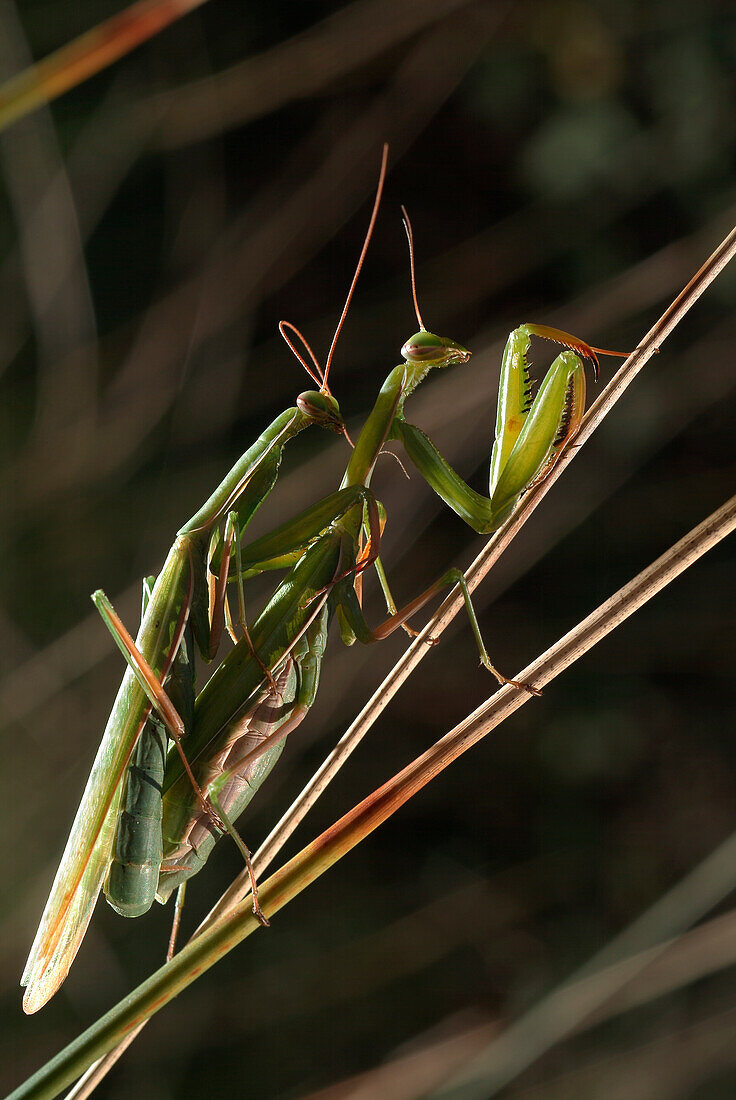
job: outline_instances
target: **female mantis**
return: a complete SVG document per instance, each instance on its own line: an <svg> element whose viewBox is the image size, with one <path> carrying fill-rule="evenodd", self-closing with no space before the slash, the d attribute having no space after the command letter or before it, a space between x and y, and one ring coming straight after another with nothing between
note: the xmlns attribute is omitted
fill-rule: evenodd
<svg viewBox="0 0 736 1100"><path fill-rule="evenodd" d="M262 775L274 764L285 735L305 715L318 683L327 617L336 611L344 641L372 642L388 635L447 584L461 583L484 665L495 672L484 648L461 573L453 569L374 631L367 626L355 588L355 576L377 560L382 509L370 490L371 473L386 439L398 438L426 481L475 530L492 531L510 514L520 494L554 462L582 416L585 388L582 361L573 351L563 352L554 362L532 403L526 355L532 333L560 341L597 363L594 349L567 334L539 326L524 326L511 334L504 357L489 498L474 493L453 471L425 435L404 419L404 403L430 370L468 361L470 353L454 342L434 336L425 330L413 294L421 330L402 347L403 362L389 374L357 443L339 490L248 547L236 546L235 563L224 553L214 555L222 590L227 577L241 581L265 569L288 568L289 572L246 636L239 641L197 698L185 758L169 756L164 785L163 864L158 875L158 897L164 901L173 888L199 868L228 814L235 817L253 789L244 790L243 770L255 763L245 730L263 710L265 682L281 693L282 719L260 746ZM284 443L311 422L341 431L340 412L326 385L331 355L319 391L302 395L296 406L277 419L237 464L207 504L182 530L156 583L135 645L126 649L131 669L126 673L24 975L26 1011L36 1011L62 982L82 939L107 868L127 762L151 708L140 680L149 671L147 691L177 741L185 726L161 686L175 658L189 616L200 648L208 657L213 650L211 630L204 614L208 543L219 518L237 502L239 535L274 484ZM361 551L361 531L368 531L367 547Z"/></svg>

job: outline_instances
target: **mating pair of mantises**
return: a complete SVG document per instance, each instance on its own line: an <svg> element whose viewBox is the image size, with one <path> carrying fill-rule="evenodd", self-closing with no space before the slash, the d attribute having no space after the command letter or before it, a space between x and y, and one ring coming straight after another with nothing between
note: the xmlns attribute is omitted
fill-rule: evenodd
<svg viewBox="0 0 736 1100"><path fill-rule="evenodd" d="M316 696L330 619L335 613L344 643L379 641L408 620L447 585L460 585L483 664L506 684L487 655L462 573L452 568L400 611L395 607L378 554L385 513L369 487L374 466L386 440L399 440L412 463L436 493L476 532L492 533L509 517L522 493L546 475L578 427L585 405L584 357L598 370L597 349L559 330L527 323L510 334L503 357L488 498L472 490L447 463L428 437L404 418L405 402L430 370L468 362L470 351L425 329L417 303L411 229L406 214L414 304L420 330L401 348L402 362L389 373L353 450L339 489L259 540L246 544L243 532L274 486L286 443L312 424L347 435L340 409L328 386L330 365L375 224L386 171L386 149L367 235L323 372L300 332L282 321L281 333L319 389L303 392L243 454L204 506L181 528L158 577L145 582L142 621L134 643L101 591L92 596L128 663L23 975L25 1011L37 1011L62 984L84 935L101 887L115 910L130 917L144 913L200 869L220 835L230 832L249 863L248 853L232 825L280 757L286 736L302 721ZM224 619L234 633L227 597L228 582L237 588L241 636L195 700L193 638L206 661L216 655ZM249 629L245 623L243 581L271 568L289 571ZM376 568L390 617L376 629L369 628L362 611L358 578L370 565ZM556 341L567 347L553 362L534 399L527 355L532 334ZM299 354L288 331L301 338L308 357Z"/></svg>

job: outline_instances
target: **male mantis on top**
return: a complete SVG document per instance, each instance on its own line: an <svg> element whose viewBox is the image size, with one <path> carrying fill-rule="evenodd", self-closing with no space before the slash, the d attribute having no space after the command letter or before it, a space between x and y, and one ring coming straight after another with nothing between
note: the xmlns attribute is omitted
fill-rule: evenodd
<svg viewBox="0 0 736 1100"><path fill-rule="evenodd" d="M532 402L527 355L531 334L559 341L597 363L595 349L562 331L527 324L511 334L504 354L489 498L473 492L451 469L428 438L404 418L404 402L430 370L468 361L471 353L453 341L434 336L425 329L413 293L420 330L402 348L403 362L390 373L358 439L339 490L249 546L237 542L234 560L218 550L213 561L221 579L243 580L267 569L287 568L289 572L252 626L224 660L197 699L186 741L186 759L169 755L164 782L163 863L157 872L159 900L166 900L173 888L199 869L228 815L235 818L277 758L286 734L303 718L316 692L330 613L336 612L344 640L370 642L383 638L417 611L446 584L461 583L483 663L498 676L485 651L461 572L453 569L374 631L367 626L356 591L355 577L377 560L382 519L380 506L369 487L374 466L385 440L396 437L432 488L475 530L491 532L501 525L527 487L548 470L576 428L583 411L585 388L582 360L570 349L557 357ZM190 607L193 627L208 636L197 616L196 583L202 590L210 531L238 494L240 535L273 483L286 434L278 419L238 464L205 508L181 531L197 536L196 551L186 544L192 565L170 567L171 553L154 588L135 646L129 641L103 596L97 603L131 664L111 717L115 743L113 762L94 767L78 818L95 814L91 844L80 846L73 831L26 970L26 1011L38 1009L62 982L83 935L110 857L112 831L120 803L123 772L152 700L168 728L179 737L184 725L161 687L178 648ZM287 414L291 426L300 411L305 419L339 429L342 421L324 380L320 390ZM266 683L279 694L280 720L265 723L272 731L254 752L252 748L252 722L262 718ZM367 531L367 546L361 551L361 531ZM135 898L135 911L148 907ZM251 770L260 755L258 776Z"/></svg>

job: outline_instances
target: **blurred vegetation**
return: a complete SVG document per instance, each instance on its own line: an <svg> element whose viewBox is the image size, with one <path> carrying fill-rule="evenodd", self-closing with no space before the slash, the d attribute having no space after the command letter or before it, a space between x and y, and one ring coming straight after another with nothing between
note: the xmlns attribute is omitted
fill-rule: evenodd
<svg viewBox="0 0 736 1100"><path fill-rule="evenodd" d="M2 883L2 1084L13 1086L159 963L166 946L168 911L128 924L101 905L65 989L38 1018L23 1019L16 983L122 667L87 599L102 585L130 624L136 621L140 578L160 564L175 532L260 429L304 387L300 369L275 334L279 318L292 319L324 355L360 248L383 140L392 146L384 208L334 366L333 388L351 425L359 425L414 325L399 204L407 204L415 227L421 307L428 326L473 348L473 362L418 393L410 415L480 489L486 477L498 365L506 332L522 320L555 323L601 346L632 347L736 219L734 77L736 14L715 0L640 3L435 0L223 4L212 1L110 69L0 135L1 451L0 700L4 760L0 789L9 831ZM734 740L733 546L725 543L426 791L304 897L154 1021L99 1092L103 1097L300 1096L456 1036L488 1035L522 1012L698 862L733 828L736 763ZM525 529L477 600L492 658L511 675L734 491L736 274L728 269L653 362ZM726 958L713 972L594 1025L528 1070L508 1094L520 1097L633 1096L719 1100L736 1092L733 973ZM458 618L300 832L307 840L478 704L491 690L464 621ZM331 641L319 701L241 829L255 848L404 647L400 637L366 653ZM480 542L419 483L386 459L374 483L389 512L384 556L398 598L407 598L451 563L468 564ZM120 8L120 4L0 0L0 74L4 79ZM305 435L293 447L257 530L265 530L337 486L347 455L344 445ZM239 868L236 850L224 845L189 891L190 930ZM427 1095L418 1075L395 1095ZM323 1096L358 1095L359 1082ZM369 1077L360 1095L384 1095ZM255 585L251 608L269 592Z"/></svg>

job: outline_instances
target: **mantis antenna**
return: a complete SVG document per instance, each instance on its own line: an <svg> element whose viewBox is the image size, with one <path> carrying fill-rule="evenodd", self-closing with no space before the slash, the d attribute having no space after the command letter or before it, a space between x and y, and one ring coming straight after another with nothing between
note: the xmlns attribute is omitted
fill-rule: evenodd
<svg viewBox="0 0 736 1100"><path fill-rule="evenodd" d="M343 308L329 350L324 371L322 369L311 347L305 337L294 325L287 321L279 321L279 332L292 352L312 379L319 385L320 392L330 394L328 378L335 349L347 315L372 235L381 201L387 166L388 145L384 144L377 188L372 213L361 251ZM316 374L296 347L287 332L288 328L301 342L316 370Z"/></svg>
<svg viewBox="0 0 736 1100"><path fill-rule="evenodd" d="M325 376L313 351L307 340L298 328L290 322L281 320L278 327L281 335L294 355L300 362L308 374L319 386L322 391L325 387ZM317 373L313 371L287 334L286 329L290 330L300 339L316 369Z"/></svg>
<svg viewBox="0 0 736 1100"><path fill-rule="evenodd" d="M372 235L381 201L387 166L388 150L387 142L383 147L380 171L373 208L368 228L354 274L340 318L338 322L328 354L324 374L324 382L326 386L336 345L346 318Z"/></svg>
<svg viewBox="0 0 736 1100"><path fill-rule="evenodd" d="M403 223L407 237L409 250L411 281L412 296L416 315L421 331L425 332L427 331L422 319L418 304L416 288L415 267L413 232L408 213L403 204L401 207Z"/></svg>

